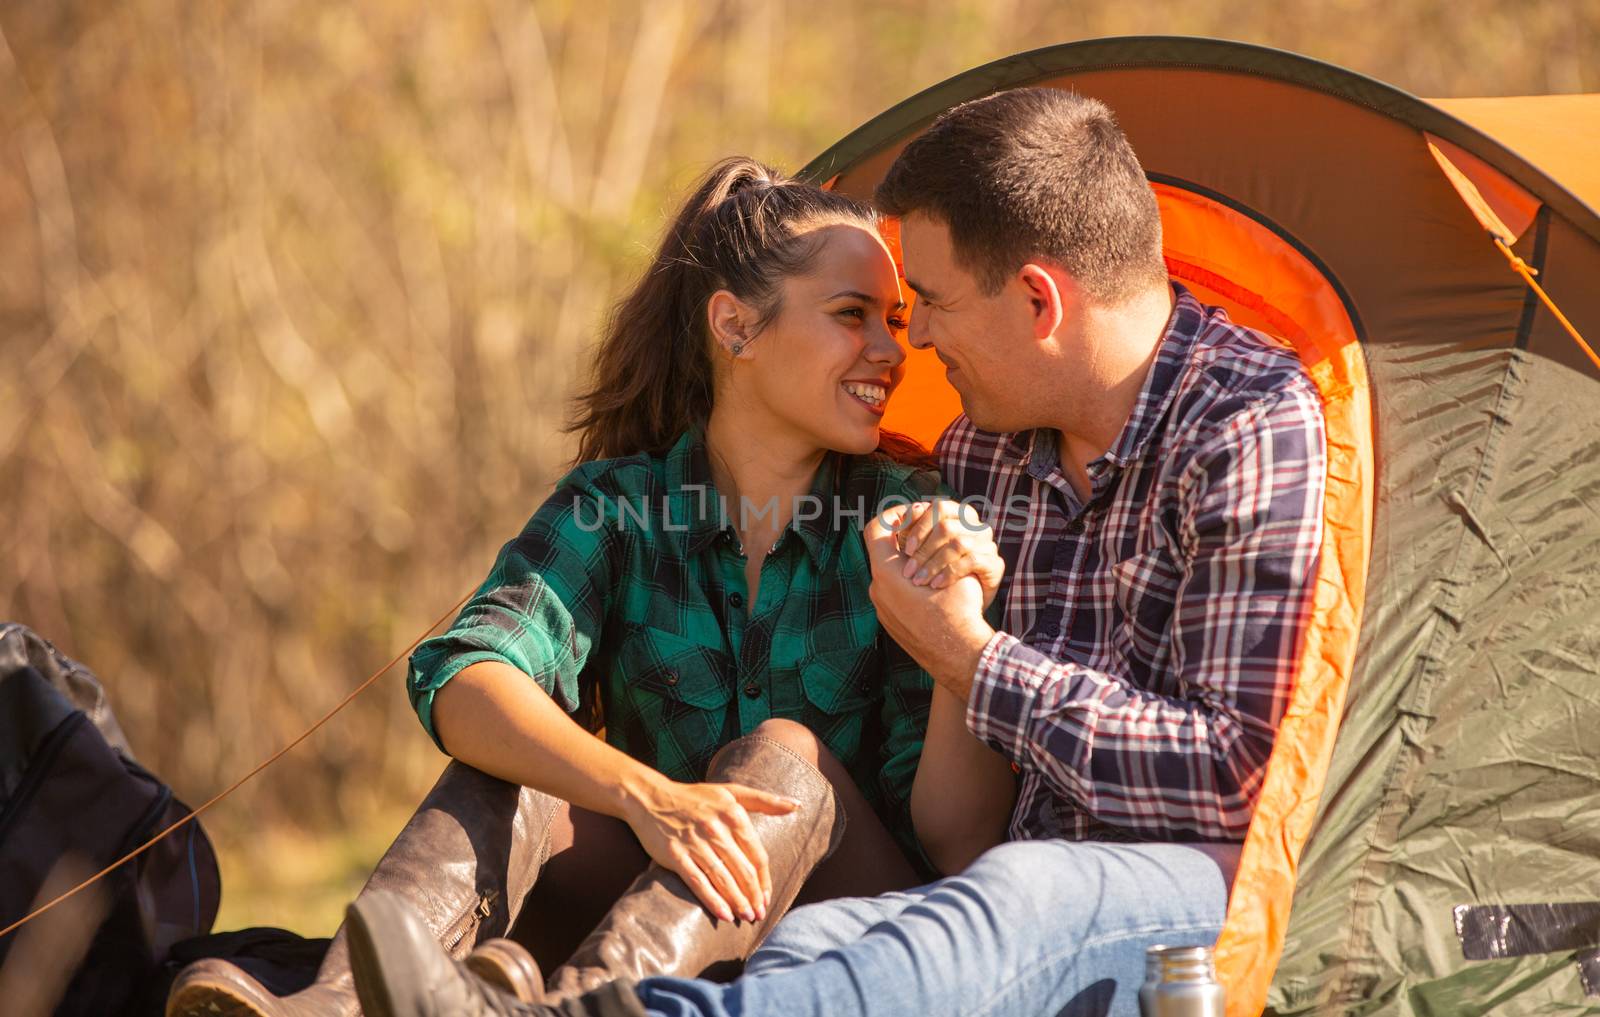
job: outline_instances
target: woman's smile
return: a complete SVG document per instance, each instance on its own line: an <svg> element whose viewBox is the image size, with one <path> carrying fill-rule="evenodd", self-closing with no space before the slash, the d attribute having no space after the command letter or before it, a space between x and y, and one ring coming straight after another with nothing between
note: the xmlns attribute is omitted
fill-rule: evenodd
<svg viewBox="0 0 1600 1017"><path fill-rule="evenodd" d="M873 413L880 416L884 413L890 385L884 382L847 380L841 383L841 387L856 401Z"/></svg>

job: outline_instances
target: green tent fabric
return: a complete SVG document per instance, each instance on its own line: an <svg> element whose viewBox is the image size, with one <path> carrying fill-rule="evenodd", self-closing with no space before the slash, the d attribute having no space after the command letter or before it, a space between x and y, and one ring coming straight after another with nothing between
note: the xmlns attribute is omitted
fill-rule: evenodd
<svg viewBox="0 0 1600 1017"><path fill-rule="evenodd" d="M1265 1004L1274 1014L1559 1015L1600 1012L1600 907L1492 910L1496 906L1600 903L1600 383L1600 372L1507 262L1486 231L1494 222L1581 333L1600 338L1600 231L1598 163L1570 153L1600 146L1600 96L1425 101L1370 78L1292 54L1237 43L1185 38L1121 38L1069 44L1006 58L939 84L872 120L813 161L806 177L867 197L897 152L942 110L999 89L1037 84L1074 89L1111 105L1154 182L1233 208L1293 246L1337 295L1360 342L1372 406L1373 517L1363 610L1344 710Z"/></svg>

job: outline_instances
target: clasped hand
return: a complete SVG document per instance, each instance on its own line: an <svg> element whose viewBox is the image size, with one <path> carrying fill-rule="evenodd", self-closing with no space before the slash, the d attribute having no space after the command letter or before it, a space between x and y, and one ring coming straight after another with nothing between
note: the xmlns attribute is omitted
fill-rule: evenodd
<svg viewBox="0 0 1600 1017"><path fill-rule="evenodd" d="M995 633L982 616L996 594L1005 568L990 528L982 523L974 508L946 499L888 508L868 524L865 535L873 576L870 595L885 629L939 684L965 701L981 652Z"/></svg>

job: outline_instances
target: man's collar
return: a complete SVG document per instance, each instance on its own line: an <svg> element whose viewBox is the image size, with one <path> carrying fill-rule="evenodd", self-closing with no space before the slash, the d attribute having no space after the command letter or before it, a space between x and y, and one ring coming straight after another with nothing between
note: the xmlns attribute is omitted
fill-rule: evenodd
<svg viewBox="0 0 1600 1017"><path fill-rule="evenodd" d="M1129 418L1104 458L1120 468L1140 457L1148 446L1174 397L1189 360L1192 348L1204 324L1206 311L1199 301L1180 283L1172 282L1175 299L1153 362Z"/></svg>
<svg viewBox="0 0 1600 1017"><path fill-rule="evenodd" d="M1004 461L1015 465L1026 466L1031 461L1034 444L1040 432L1038 429L1014 432L1007 435L1002 452Z"/></svg>
<svg viewBox="0 0 1600 1017"><path fill-rule="evenodd" d="M1171 285L1175 299L1153 362L1146 376L1132 412L1108 451L1101 457L1117 467L1124 467L1144 453L1175 394L1195 340L1206 318L1203 306L1183 285L1174 281ZM1003 459L1011 464L1027 468L1031 475L1040 476L1059 465L1056 437L1043 428L1009 433L1004 446Z"/></svg>

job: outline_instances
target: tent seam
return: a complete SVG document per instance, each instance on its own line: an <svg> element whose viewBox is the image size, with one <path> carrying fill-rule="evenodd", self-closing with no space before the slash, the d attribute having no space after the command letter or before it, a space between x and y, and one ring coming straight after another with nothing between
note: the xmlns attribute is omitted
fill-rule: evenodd
<svg viewBox="0 0 1600 1017"><path fill-rule="evenodd" d="M1408 812L1413 780L1407 777L1423 759L1422 738L1433 718L1427 714L1434 686L1440 680L1445 652L1452 640L1461 636L1457 603L1461 576L1474 532L1469 522L1487 489L1504 435L1510 426L1509 405L1518 400L1525 377L1521 366L1527 354L1514 344L1507 348L1507 360L1485 437L1483 450L1468 498L1458 501L1464 513L1460 534L1447 571L1440 577L1442 591L1433 613L1436 627L1418 658L1421 666L1408 696L1402 696L1396 705L1400 746L1383 779L1386 790L1378 806L1366 854L1352 892L1346 971L1330 995L1331 1002L1346 1004L1359 1001L1369 995L1360 982L1375 983L1381 976L1374 959L1377 945L1368 924L1362 920L1374 910L1382 870L1390 864L1379 856L1390 854L1399 839L1393 835Z"/></svg>

